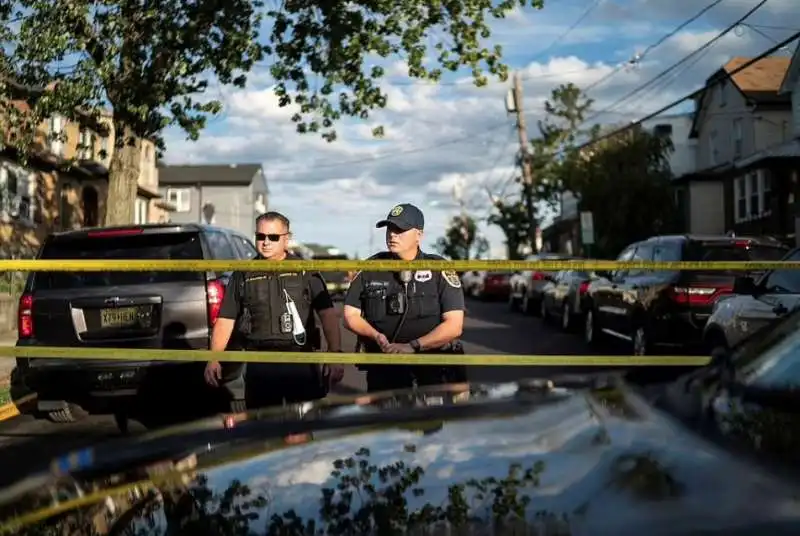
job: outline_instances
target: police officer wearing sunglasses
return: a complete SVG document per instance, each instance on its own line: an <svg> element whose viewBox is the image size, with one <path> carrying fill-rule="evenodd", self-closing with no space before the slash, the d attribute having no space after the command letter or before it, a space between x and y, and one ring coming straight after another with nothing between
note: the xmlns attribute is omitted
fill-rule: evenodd
<svg viewBox="0 0 800 536"><path fill-rule="evenodd" d="M330 352L341 352L339 319L320 273L302 272L285 273L268 271L258 272L234 273L226 289L219 317L213 328L211 350L218 351L232 348L255 351L268 351L309 352L320 346L315 337L314 311L319 317ZM244 364L209 362L205 370L205 381L212 386L225 385L233 396L235 409L242 409L244 399L248 407L256 407L311 400L324 397L330 384L337 383L343 378L343 367L295 364L252 363ZM268 211L256 220L256 247L263 262L279 262L285 259L300 259L288 251L290 232L290 222L283 214Z"/></svg>
<svg viewBox="0 0 800 536"><path fill-rule="evenodd" d="M463 354L463 347L458 339L463 329L465 302L460 280L454 272L434 272L427 270L395 272L361 272L353 280L345 299L344 314L344 326L358 336L361 347L368 353L390 353ZM422 252L420 247L424 226L424 217L419 208L410 204L399 204L392 209L386 219L379 221L375 227L386 229L386 243L388 250L374 255L369 259L382 260L398 259L407 260L443 260L440 256ZM427 385L466 381L466 366L445 367L434 365L407 366L403 365L370 365L359 367L367 371L368 391L381 391Z"/></svg>

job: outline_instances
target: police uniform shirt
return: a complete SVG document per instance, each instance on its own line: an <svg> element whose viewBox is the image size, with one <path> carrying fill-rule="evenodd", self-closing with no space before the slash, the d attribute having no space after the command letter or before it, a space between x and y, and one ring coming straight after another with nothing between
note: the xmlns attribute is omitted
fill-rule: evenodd
<svg viewBox="0 0 800 536"><path fill-rule="evenodd" d="M429 333L442 323L442 314L452 311L463 311L466 307L459 277L453 272L434 272L427 270L414 271L408 286L408 312L404 323L394 342L399 343L408 343ZM397 272L361 272L357 273L351 284L345 299L345 304L360 309L365 320L372 326L390 339L401 319L402 314L389 314L389 301L391 295L405 292ZM445 260L437 255L427 254L419 251L415 260ZM372 256L369 260L395 259L391 253L385 252ZM375 352L375 348L368 346L368 350Z"/></svg>
<svg viewBox="0 0 800 536"><path fill-rule="evenodd" d="M231 279L226 288L220 311L220 317L234 320L238 319L240 313L242 309L242 303L243 299L242 292L245 274L242 272L234 272ZM329 293L325 282L322 276L317 272L310 274L310 288L311 306L313 310L318 312L335 307L333 301ZM292 255L287 255L287 259L296 260L300 258ZM285 311L281 311L276 314L282 314Z"/></svg>

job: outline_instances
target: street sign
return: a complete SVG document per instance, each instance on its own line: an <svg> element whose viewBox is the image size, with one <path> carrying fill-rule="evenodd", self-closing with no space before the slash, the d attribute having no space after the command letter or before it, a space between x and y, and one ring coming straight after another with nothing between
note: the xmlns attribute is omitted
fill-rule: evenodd
<svg viewBox="0 0 800 536"><path fill-rule="evenodd" d="M594 239L593 216L592 212L586 211L580 213L581 238L584 245L594 245Z"/></svg>

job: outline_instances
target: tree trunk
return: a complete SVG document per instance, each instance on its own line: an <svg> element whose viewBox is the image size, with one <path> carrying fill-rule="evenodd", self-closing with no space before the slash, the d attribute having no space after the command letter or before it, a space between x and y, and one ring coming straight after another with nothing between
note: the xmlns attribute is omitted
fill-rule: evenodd
<svg viewBox="0 0 800 536"><path fill-rule="evenodd" d="M120 122L115 122L115 131L117 138L112 156L108 182L108 189L104 222L104 226L127 225L134 222L134 207L136 198L140 165L141 144L139 139L131 133L130 129Z"/></svg>

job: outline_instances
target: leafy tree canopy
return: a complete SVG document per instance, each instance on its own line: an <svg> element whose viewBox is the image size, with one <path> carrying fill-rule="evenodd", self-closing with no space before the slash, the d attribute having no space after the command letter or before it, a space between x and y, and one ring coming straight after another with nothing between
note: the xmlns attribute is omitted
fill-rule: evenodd
<svg viewBox="0 0 800 536"><path fill-rule="evenodd" d="M153 138L163 150L161 134L167 126L177 125L192 139L198 138L208 115L219 112L222 103L202 95L213 81L244 87L247 73L261 60L268 60L281 106L298 105L300 110L293 118L299 132L318 132L329 141L335 139L335 122L343 117L365 118L388 103L386 94L378 85L385 72L378 66L369 66L369 57L402 57L408 64L410 77L437 81L445 70L471 69L477 85L487 84L487 74L507 79L507 68L501 61L502 48L489 45L491 19L503 17L515 8L542 7L542 0L468 0L405 0L390 2L329 0L308 2L286 1L277 9L266 9L260 0L246 0L143 3L131 0L73 0L55 3L47 0L0 0L0 35L6 47L0 58L1 71L23 86L52 89L41 95L31 112L22 117L15 108L6 106L6 120L14 123L15 145L26 150L31 146L36 124L56 113L73 119L78 110L112 109L117 148L125 147L133 138ZM137 163L134 151L123 150L113 152L106 224L131 222ZM272 24L266 36L259 35L264 21ZM7 84L0 88L1 96L9 97ZM435 60L432 66L426 59L433 52Z"/></svg>
<svg viewBox="0 0 800 536"><path fill-rule="evenodd" d="M440 237L436 242L435 249L442 255L452 260L466 260L483 257L489 250L489 244L487 240L478 234L478 227L476 222L471 216L455 216L451 220L444 237Z"/></svg>

